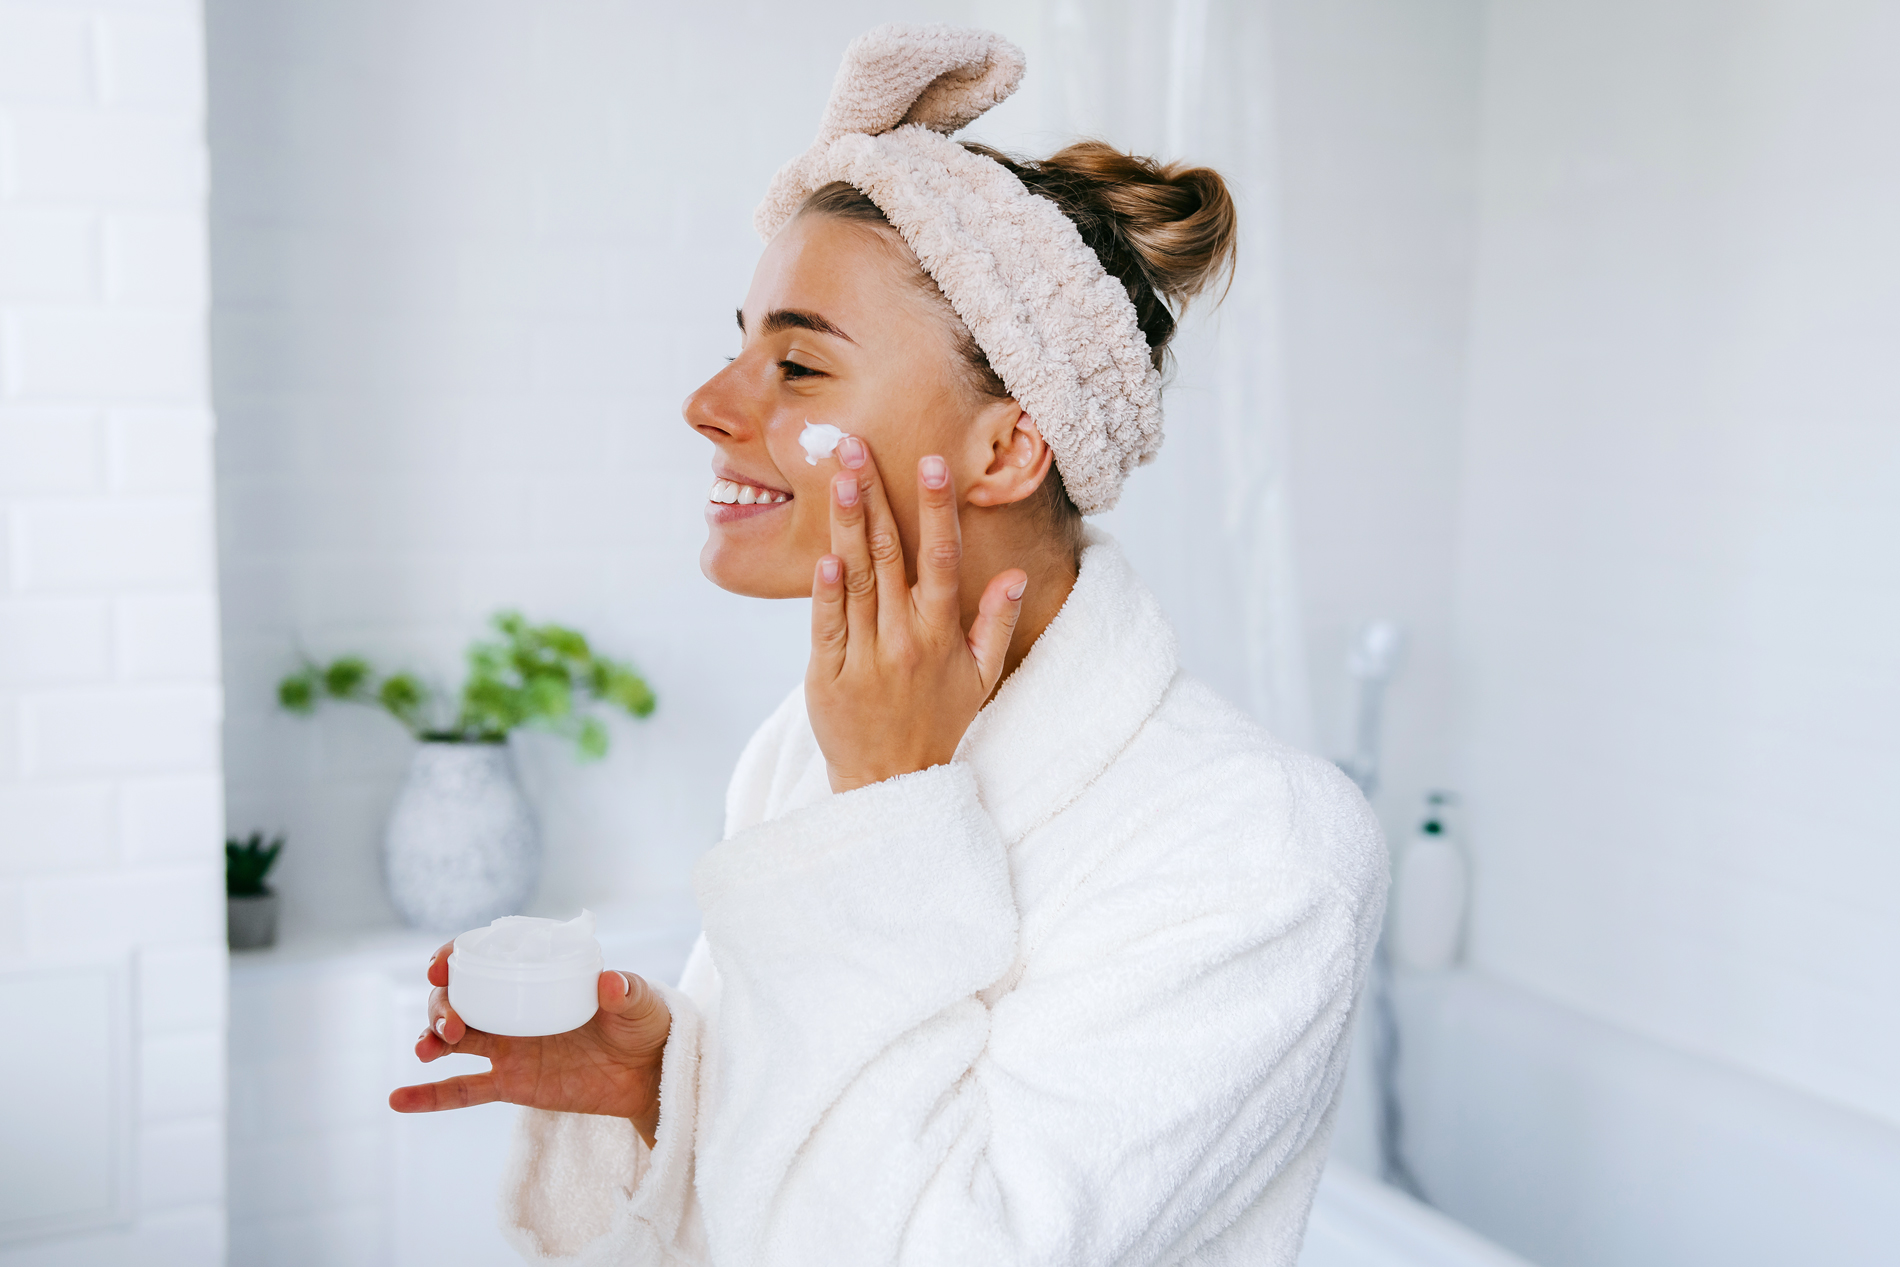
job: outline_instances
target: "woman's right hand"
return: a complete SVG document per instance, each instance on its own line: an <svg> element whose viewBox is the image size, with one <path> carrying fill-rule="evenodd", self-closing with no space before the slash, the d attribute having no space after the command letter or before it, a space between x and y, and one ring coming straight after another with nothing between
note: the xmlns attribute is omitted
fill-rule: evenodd
<svg viewBox="0 0 1900 1267"><path fill-rule="evenodd" d="M390 1107L399 1112L430 1112L501 1101L554 1111L618 1116L630 1119L650 1148L656 1140L661 1064L671 1025L671 1013L658 991L638 976L616 971L603 972L597 982L599 1011L581 1028L555 1036L522 1038L493 1035L468 1028L448 1004L448 958L453 942L440 947L430 959L428 1024L414 1052L425 1064L455 1051L484 1057L492 1063L488 1072L399 1088L389 1096Z"/></svg>

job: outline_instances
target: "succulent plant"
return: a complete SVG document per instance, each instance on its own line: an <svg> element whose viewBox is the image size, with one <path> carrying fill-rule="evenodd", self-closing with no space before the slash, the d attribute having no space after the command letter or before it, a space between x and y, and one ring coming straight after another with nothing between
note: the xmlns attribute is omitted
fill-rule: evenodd
<svg viewBox="0 0 1900 1267"><path fill-rule="evenodd" d="M227 895L234 897L267 895L270 891L264 881L283 848L285 837L281 834L266 843L263 832L253 832L248 840L226 839Z"/></svg>

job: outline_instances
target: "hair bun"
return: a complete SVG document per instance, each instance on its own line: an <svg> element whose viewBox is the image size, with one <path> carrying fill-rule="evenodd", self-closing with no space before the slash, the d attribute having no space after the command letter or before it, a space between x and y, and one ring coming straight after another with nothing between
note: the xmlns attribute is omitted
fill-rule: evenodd
<svg viewBox="0 0 1900 1267"><path fill-rule="evenodd" d="M1158 368L1185 304L1231 272L1236 254L1236 211L1225 181L1214 169L1130 155L1100 141L1080 141L1042 160L1022 160L971 142L965 146L1008 167L1030 190L1059 204L1106 267L1126 287Z"/></svg>

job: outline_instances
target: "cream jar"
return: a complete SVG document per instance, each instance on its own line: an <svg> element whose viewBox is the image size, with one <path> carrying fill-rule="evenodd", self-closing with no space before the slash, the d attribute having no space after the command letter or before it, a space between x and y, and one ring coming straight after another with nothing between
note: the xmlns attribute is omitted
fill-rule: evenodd
<svg viewBox="0 0 1900 1267"><path fill-rule="evenodd" d="M456 937L448 961L448 996L451 1007L469 1028L497 1035L522 1037L561 1034L585 1024L598 1009L598 977L605 967L592 912L584 910L576 919L566 921L510 915Z"/></svg>

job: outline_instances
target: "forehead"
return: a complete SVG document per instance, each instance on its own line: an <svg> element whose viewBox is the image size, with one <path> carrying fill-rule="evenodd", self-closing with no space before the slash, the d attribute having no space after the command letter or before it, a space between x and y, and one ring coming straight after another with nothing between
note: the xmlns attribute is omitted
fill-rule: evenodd
<svg viewBox="0 0 1900 1267"><path fill-rule="evenodd" d="M756 269L744 306L748 329L756 329L757 319L774 310L791 309L820 313L863 346L894 322L907 334L935 317L921 285L922 275L901 241L868 225L856 224L821 215L795 217L767 246Z"/></svg>

